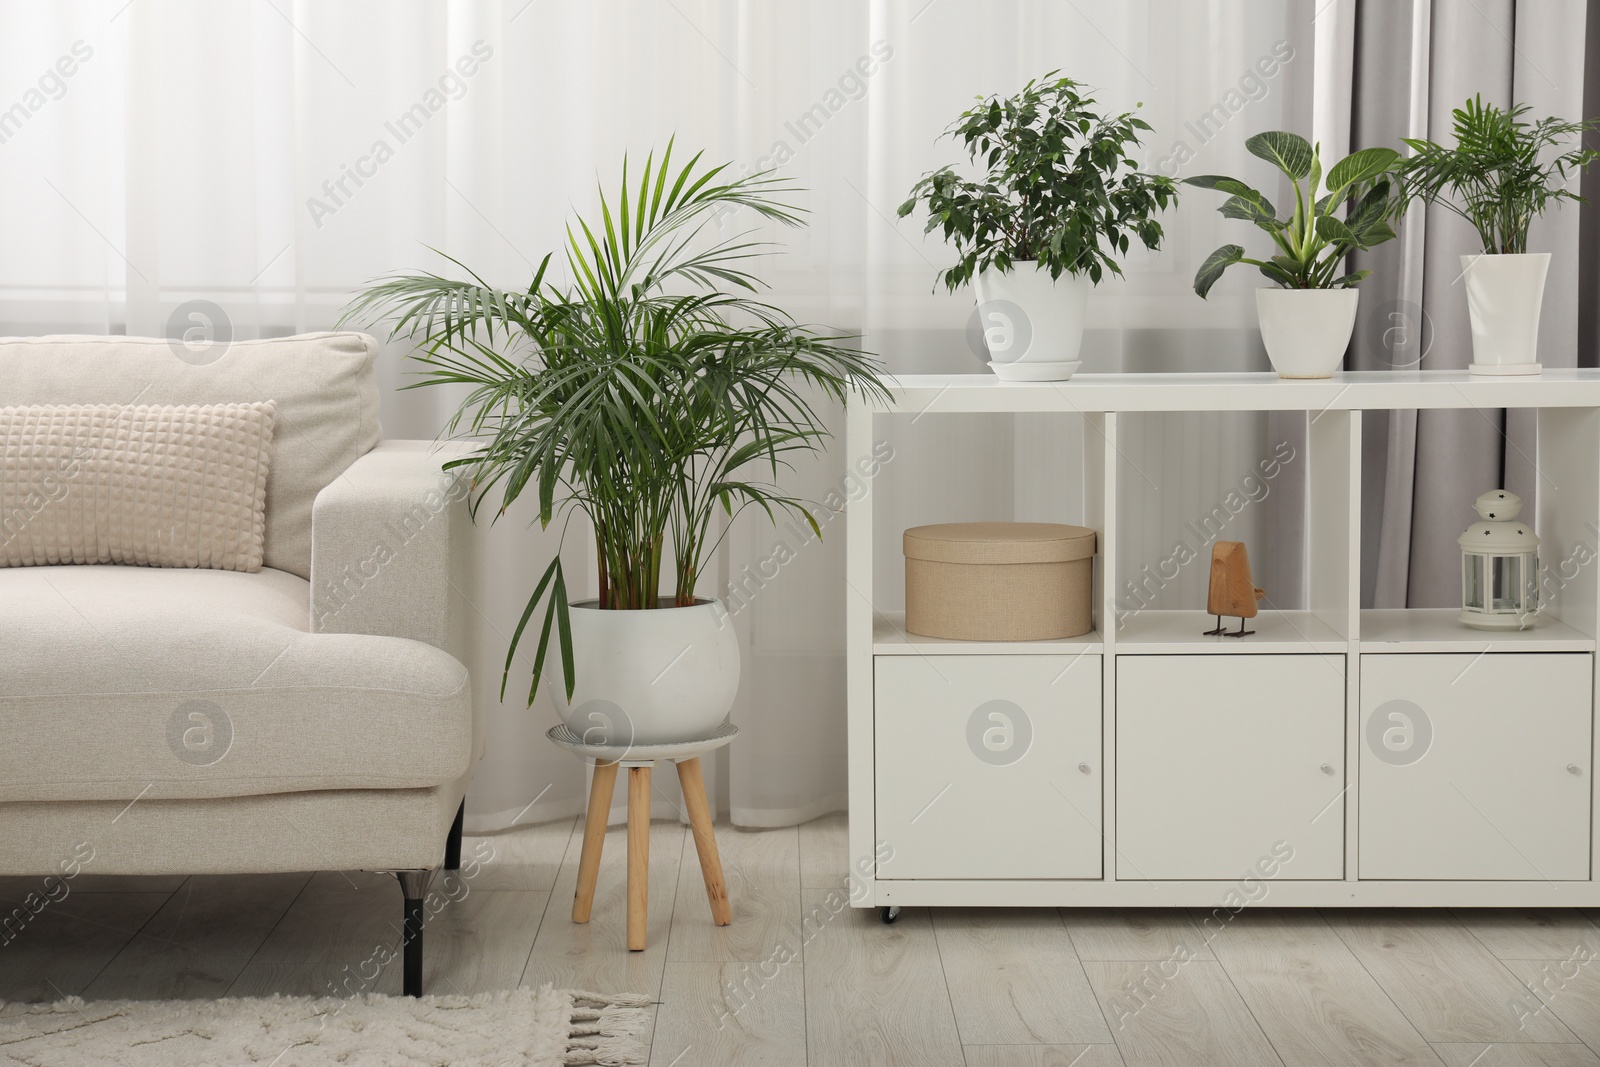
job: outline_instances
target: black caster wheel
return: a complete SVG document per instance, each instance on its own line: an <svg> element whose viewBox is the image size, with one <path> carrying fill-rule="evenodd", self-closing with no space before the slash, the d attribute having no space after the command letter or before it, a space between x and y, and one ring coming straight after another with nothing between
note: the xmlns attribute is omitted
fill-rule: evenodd
<svg viewBox="0 0 1600 1067"><path fill-rule="evenodd" d="M885 906L880 909L880 919L882 923L886 925L894 923L899 916L901 910L899 906Z"/></svg>

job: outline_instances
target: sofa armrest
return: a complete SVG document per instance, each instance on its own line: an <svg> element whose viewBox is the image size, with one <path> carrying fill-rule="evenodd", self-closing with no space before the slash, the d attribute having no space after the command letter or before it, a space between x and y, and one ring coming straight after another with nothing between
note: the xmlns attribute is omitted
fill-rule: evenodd
<svg viewBox="0 0 1600 1067"><path fill-rule="evenodd" d="M452 573L457 589L465 588L464 567L470 527L465 478L443 470L441 464L470 452L466 446L425 441L385 441L361 457L316 496L312 514L311 629L313 633L352 633L410 638L441 648L464 660L465 621L461 616L461 595L452 591Z"/></svg>

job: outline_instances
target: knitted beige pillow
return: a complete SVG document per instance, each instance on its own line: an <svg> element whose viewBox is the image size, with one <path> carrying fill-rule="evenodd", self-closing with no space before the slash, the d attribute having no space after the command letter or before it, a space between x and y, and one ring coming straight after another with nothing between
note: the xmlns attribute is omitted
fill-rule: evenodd
<svg viewBox="0 0 1600 1067"><path fill-rule="evenodd" d="M0 566L108 564L257 571L262 567L266 487L275 414L273 401L208 405L53 405L0 408Z"/></svg>

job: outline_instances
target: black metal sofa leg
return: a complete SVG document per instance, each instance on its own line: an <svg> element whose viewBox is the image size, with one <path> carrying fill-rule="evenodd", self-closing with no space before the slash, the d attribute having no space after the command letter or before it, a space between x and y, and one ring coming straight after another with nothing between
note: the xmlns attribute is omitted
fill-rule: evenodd
<svg viewBox="0 0 1600 1067"><path fill-rule="evenodd" d="M435 872L431 870L394 872L403 890L404 908L402 933L403 953L403 992L405 996L418 997L422 996L423 978L423 940L425 913L425 898L428 886Z"/></svg>
<svg viewBox="0 0 1600 1067"><path fill-rule="evenodd" d="M464 807L465 803L464 798L457 812L446 841L444 863L444 869L453 871L461 869L461 854L464 825Z"/></svg>
<svg viewBox="0 0 1600 1067"><path fill-rule="evenodd" d="M402 935L403 957L403 992L406 996L421 997L423 988L423 944L426 892L436 871L430 870L394 871L401 885L404 901ZM456 814L446 840L443 869L460 870L465 803L464 798Z"/></svg>

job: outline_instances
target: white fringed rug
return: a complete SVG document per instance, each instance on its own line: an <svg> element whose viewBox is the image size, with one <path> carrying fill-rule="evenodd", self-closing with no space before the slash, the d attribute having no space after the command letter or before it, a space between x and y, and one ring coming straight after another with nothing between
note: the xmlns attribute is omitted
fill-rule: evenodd
<svg viewBox="0 0 1600 1067"><path fill-rule="evenodd" d="M75 997L49 1004L0 1004L0 1064L45 1067L115 1064L119 1067L257 1064L267 1067L369 1067L564 1067L568 1065L623 1065L644 1063L640 1036L648 1024L647 997L559 991L546 987L474 995L409 998L368 994L347 998L274 997L204 1001L84 1001Z"/></svg>

